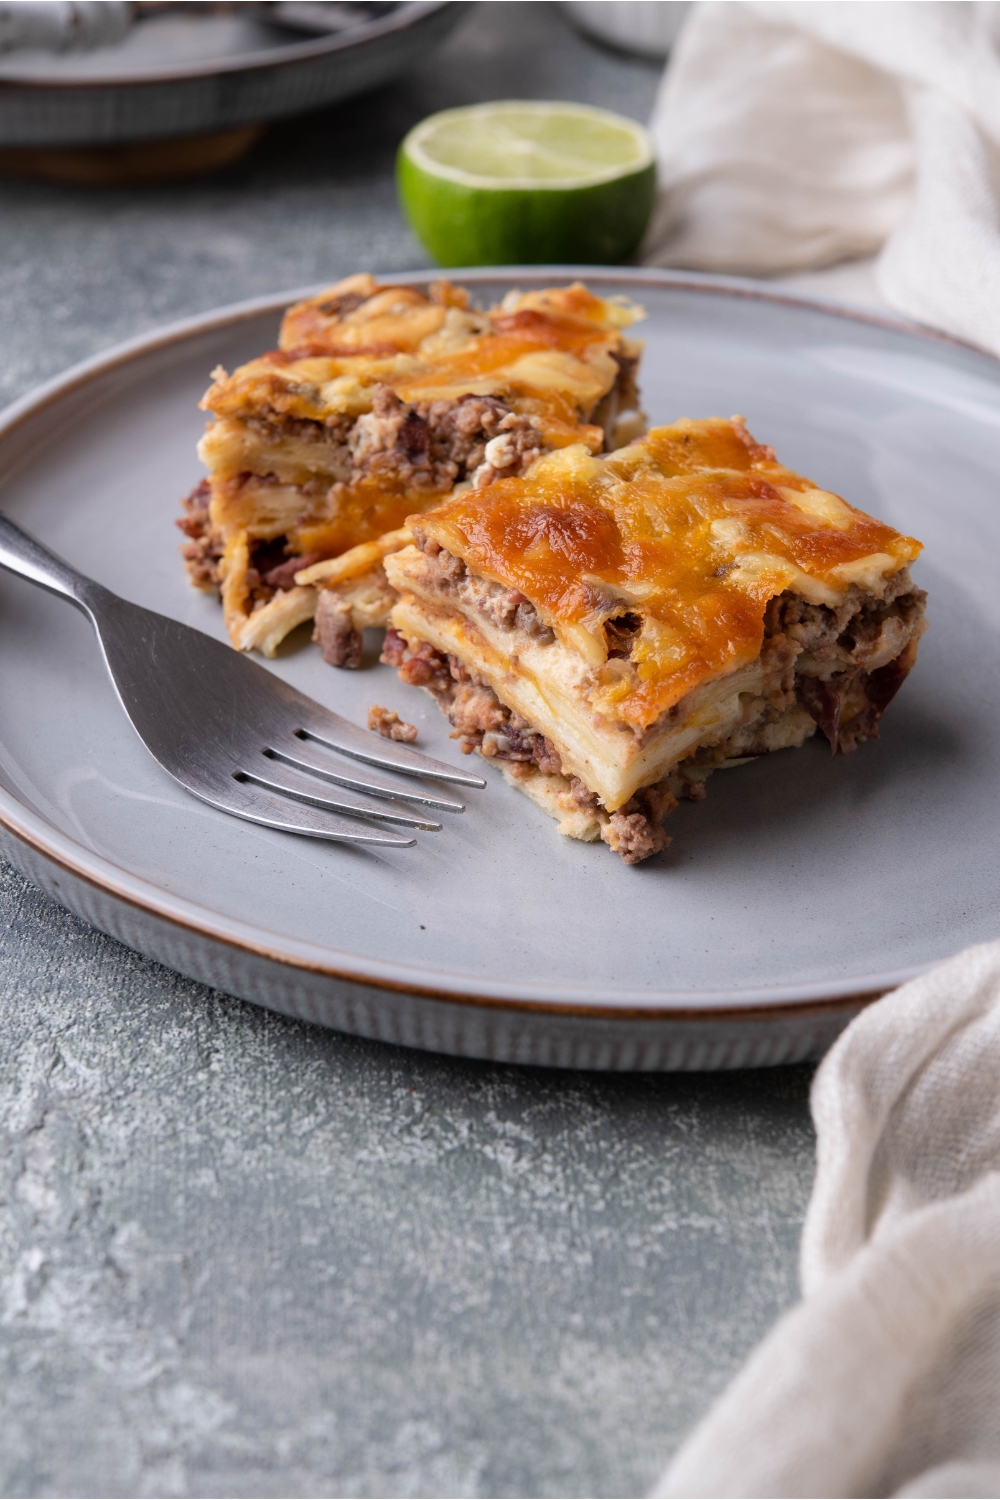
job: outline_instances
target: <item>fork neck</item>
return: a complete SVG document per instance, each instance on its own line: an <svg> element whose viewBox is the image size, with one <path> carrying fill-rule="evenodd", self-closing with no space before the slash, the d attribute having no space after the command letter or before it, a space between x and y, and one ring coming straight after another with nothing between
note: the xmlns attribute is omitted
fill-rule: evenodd
<svg viewBox="0 0 1000 1500"><path fill-rule="evenodd" d="M73 603L91 617L100 597L107 593L102 586L77 571L5 516L0 513L0 567L20 576Z"/></svg>

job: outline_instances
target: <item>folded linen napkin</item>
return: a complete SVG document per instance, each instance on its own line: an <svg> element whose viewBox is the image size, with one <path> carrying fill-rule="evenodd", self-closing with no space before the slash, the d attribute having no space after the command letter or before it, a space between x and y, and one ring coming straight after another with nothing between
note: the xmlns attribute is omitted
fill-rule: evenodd
<svg viewBox="0 0 1000 1500"><path fill-rule="evenodd" d="M811 1102L817 1133L818 1170L800 1247L803 1301L780 1321L679 1452L654 1494L658 1496L1000 1496L1000 942L974 947L866 1009L843 1033L816 1073Z"/></svg>
<svg viewBox="0 0 1000 1500"><path fill-rule="evenodd" d="M642 251L645 263L761 275L801 270L878 252L877 277L882 297L900 312L1000 354L1000 4L898 0L893 3L726 3L695 5L675 45L651 122L660 164L661 197Z"/></svg>

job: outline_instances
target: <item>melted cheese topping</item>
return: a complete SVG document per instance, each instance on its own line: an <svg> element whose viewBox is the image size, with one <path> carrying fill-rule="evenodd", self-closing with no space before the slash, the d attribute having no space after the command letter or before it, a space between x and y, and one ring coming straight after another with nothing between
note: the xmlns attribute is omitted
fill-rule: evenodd
<svg viewBox="0 0 1000 1500"><path fill-rule="evenodd" d="M499 480L479 492L457 494L411 524L467 563L470 571L523 593L564 645L575 649L594 673L590 703L597 714L642 728L651 724L694 688L755 661L762 647L764 610L769 599L789 589L815 604L837 606L853 585L881 595L887 577L908 565L922 546L777 463L772 450L754 442L741 419L712 419L653 429L644 439L601 459L579 444L544 457L521 479ZM609 656L604 622L628 613L641 621L627 660Z"/></svg>
<svg viewBox="0 0 1000 1500"><path fill-rule="evenodd" d="M598 403L613 387L620 371L615 354L637 355L640 345L623 340L622 331L643 314L641 309L621 299L600 299L581 285L522 294L513 292L487 314L470 309L465 291L440 282L427 294L413 287L379 287L369 275L355 276L290 309L283 322L279 348L229 374L220 370L201 404L217 416L244 419L258 415L279 423L288 418L319 422L340 416L356 417L371 409L371 387L382 382L408 403L454 398L467 394L497 395L517 410L538 416L549 448L581 441L598 452L604 436L598 426L585 426Z"/></svg>

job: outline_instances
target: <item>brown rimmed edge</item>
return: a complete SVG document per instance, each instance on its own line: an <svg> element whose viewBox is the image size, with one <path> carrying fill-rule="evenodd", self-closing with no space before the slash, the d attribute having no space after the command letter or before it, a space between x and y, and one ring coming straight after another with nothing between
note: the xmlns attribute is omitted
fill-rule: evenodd
<svg viewBox="0 0 1000 1500"><path fill-rule="evenodd" d="M743 1004L619 1006L474 994L342 969L227 933L171 911L157 899L145 899L98 878L84 863L76 864L19 825L0 805L0 824L14 838L63 871L119 903L228 948L338 982L485 1009L514 1011L584 1019L691 1023L775 1021L820 1017L856 1010L877 999L928 965L897 974L871 977L860 990L826 997ZM990 360L995 366L1000 363L990 352L946 334L897 318L808 297L771 290L750 282L653 269L560 266L453 269L448 274L472 286L512 280L557 283L585 278L594 283L656 288L735 297L805 310L943 344ZM0 415L0 451L5 438L46 408L101 375L190 338L271 313L278 314L293 300L316 293L320 287L307 287L201 314L140 337L84 362L25 396ZM396 273L386 284L425 284L440 277L438 272Z"/></svg>
<svg viewBox="0 0 1000 1500"><path fill-rule="evenodd" d="M487 996L361 974L303 958L247 939L239 940L219 930L158 907L95 877L91 869L71 864L63 855L31 838L8 817L0 805L0 824L10 835L42 856L46 862L121 904L236 951L331 980L458 1005L582 1019L706 1023L774 1021L835 1015L862 1007L884 996L892 986L846 994L830 999L776 1002L770 1005L662 1007L614 1006Z"/></svg>

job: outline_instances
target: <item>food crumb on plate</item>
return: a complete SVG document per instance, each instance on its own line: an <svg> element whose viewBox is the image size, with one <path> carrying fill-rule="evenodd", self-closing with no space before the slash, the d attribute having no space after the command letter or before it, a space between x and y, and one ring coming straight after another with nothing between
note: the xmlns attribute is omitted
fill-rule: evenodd
<svg viewBox="0 0 1000 1500"><path fill-rule="evenodd" d="M368 728L384 737L395 741L412 742L417 738L418 731L416 727L400 719L397 712L378 705L372 705L368 712Z"/></svg>

